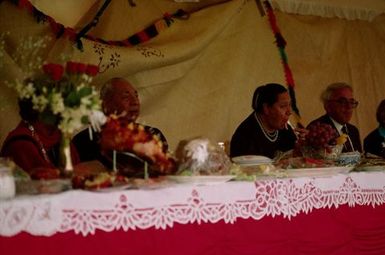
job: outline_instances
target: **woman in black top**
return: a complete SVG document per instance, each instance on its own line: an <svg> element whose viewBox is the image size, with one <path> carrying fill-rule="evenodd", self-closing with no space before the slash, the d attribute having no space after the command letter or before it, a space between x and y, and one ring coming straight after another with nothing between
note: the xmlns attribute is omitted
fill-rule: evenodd
<svg viewBox="0 0 385 255"><path fill-rule="evenodd" d="M297 138L292 128L287 124L291 113L291 102L289 94L286 88L280 84L270 83L256 89L253 96L252 105L253 111L238 127L232 137L230 147L230 156L233 157L243 155L261 155L273 158L278 151L287 151L293 149Z"/></svg>

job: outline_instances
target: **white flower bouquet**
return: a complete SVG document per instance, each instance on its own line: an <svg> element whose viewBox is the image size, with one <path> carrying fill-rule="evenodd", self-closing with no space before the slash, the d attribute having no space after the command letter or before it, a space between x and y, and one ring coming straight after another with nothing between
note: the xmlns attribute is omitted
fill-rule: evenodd
<svg viewBox="0 0 385 255"><path fill-rule="evenodd" d="M100 99L94 87L90 85L92 79L98 72L98 67L94 65L88 65L81 63L71 62L67 62L65 66L52 63L44 64L42 68L44 72L34 77L30 77L23 81L16 80L12 85L18 93L19 99L26 100L31 100L34 109L40 113L40 117L44 122L57 125L63 134L71 134L76 130L89 123L89 117L92 112L100 109Z"/></svg>
<svg viewBox="0 0 385 255"><path fill-rule="evenodd" d="M69 61L64 64L52 63L44 63L41 57L41 50L46 47L46 38L40 38L36 39L31 37L21 41L21 45L15 49L15 55L11 57L20 67L23 73L23 79L16 79L12 82L7 82L10 87L16 90L19 100L32 102L32 109L37 112L40 120L46 123L54 125L58 127L62 133L64 153L69 155L69 142L73 132L94 121L94 117L99 115L101 106L100 99L95 87L91 85L93 77L99 73L99 66ZM6 47L4 40L4 35L0 35L0 63L3 58ZM72 165L64 167L67 169L72 169ZM71 157L66 154L66 158Z"/></svg>

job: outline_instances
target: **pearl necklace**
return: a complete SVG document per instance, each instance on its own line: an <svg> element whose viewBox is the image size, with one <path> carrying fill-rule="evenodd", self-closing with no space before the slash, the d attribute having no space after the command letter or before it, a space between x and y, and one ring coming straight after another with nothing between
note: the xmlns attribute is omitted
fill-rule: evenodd
<svg viewBox="0 0 385 255"><path fill-rule="evenodd" d="M265 129L263 125L258 117L258 116L255 111L254 114L254 116L258 123L265 137L271 142L276 142L278 138L278 130L272 131L274 132L269 132L266 130Z"/></svg>
<svg viewBox="0 0 385 255"><path fill-rule="evenodd" d="M36 132L35 129L32 124L31 125L28 121L24 121L24 122L28 127L28 128L31 132L32 137L33 137L38 144L40 151L41 151L44 158L47 162L50 162L50 160L44 147L41 141L39 136Z"/></svg>

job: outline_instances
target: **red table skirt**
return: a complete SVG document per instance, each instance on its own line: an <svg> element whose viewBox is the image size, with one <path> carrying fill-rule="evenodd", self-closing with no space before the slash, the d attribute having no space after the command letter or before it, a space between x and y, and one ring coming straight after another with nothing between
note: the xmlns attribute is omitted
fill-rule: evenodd
<svg viewBox="0 0 385 255"><path fill-rule="evenodd" d="M57 255L82 254L104 255L109 254L117 255L122 254L219 254L323 254L385 254L385 205L375 207L367 206L349 207L345 205L338 208L313 210L310 214L301 214L291 219L280 217L265 217L261 220L245 219L239 219L233 224L227 224L222 221L215 223L189 224L185 225L177 224L165 230L151 228L144 230L127 231L119 230L112 232L97 231L96 234L87 236L77 235L72 232L60 233L49 237L35 236L25 233L10 237L0 237L0 255L23 254L34 255L53 254Z"/></svg>

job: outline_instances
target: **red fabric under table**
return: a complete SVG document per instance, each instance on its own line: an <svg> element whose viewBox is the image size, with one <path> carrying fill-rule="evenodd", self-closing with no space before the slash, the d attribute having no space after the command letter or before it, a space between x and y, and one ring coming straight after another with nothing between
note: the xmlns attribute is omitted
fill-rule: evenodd
<svg viewBox="0 0 385 255"><path fill-rule="evenodd" d="M53 254L57 255L82 254L104 255L109 254L192 254L217 255L238 254L347 254L351 255L360 254L385 254L385 204L374 208L370 206L360 206L350 207L345 205L338 208L312 210L309 214L300 214L290 219L279 217L265 217L261 220L245 219L239 219L233 224L227 224L222 221L216 223L188 224L184 225L175 224L173 228L161 229L132 230L126 231L120 230L109 232L98 231L93 235L81 236L73 232L61 233L49 237L35 236L26 233L22 233L12 237L0 237L0 255L22 254L35 255Z"/></svg>

